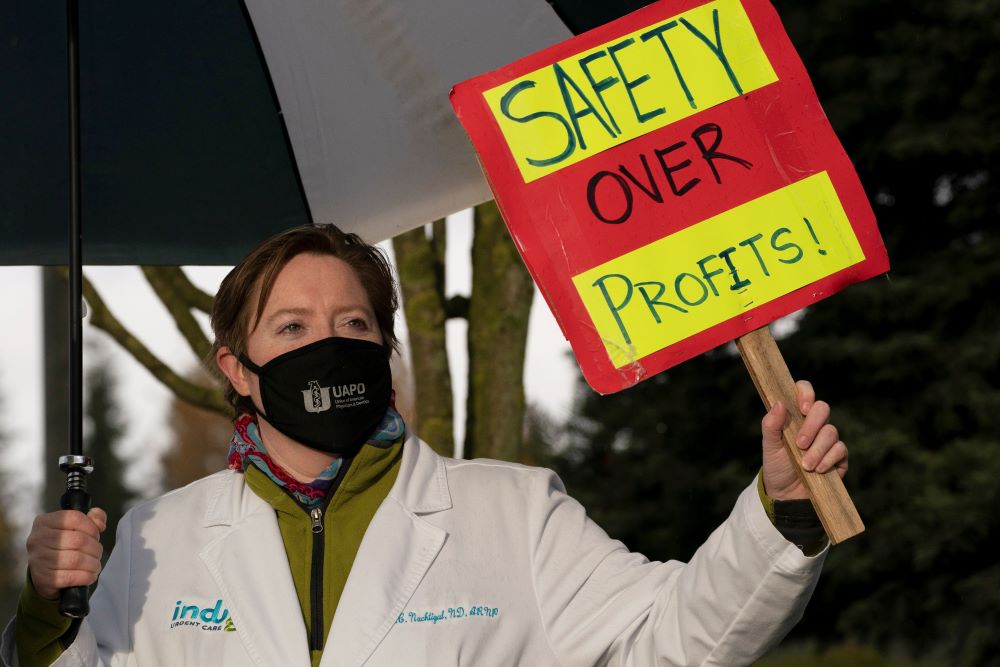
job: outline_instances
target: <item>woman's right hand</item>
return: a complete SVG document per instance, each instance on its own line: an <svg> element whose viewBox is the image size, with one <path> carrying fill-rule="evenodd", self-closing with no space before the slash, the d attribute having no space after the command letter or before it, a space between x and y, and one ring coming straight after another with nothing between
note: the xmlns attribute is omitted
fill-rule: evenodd
<svg viewBox="0 0 1000 667"><path fill-rule="evenodd" d="M86 514L73 510L62 510L37 516L27 539L28 564L31 580L35 589L43 598L54 601L59 598L61 589L78 586L88 586L96 580L101 568L101 559L103 548L98 539L106 527L107 516L103 510L95 507Z"/></svg>

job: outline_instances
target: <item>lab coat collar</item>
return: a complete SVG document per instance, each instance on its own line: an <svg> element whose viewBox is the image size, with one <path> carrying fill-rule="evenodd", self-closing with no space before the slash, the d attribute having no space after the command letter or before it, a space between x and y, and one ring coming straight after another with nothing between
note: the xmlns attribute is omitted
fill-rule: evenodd
<svg viewBox="0 0 1000 667"><path fill-rule="evenodd" d="M405 509L416 514L426 514L446 510L452 507L444 459L437 454L425 442L407 432L399 474L388 496L397 501Z"/></svg>
<svg viewBox="0 0 1000 667"><path fill-rule="evenodd" d="M452 508L444 460L419 439L407 433L398 475L391 491L374 516L363 539L344 590L325 645L321 667L358 667L366 662L393 626L444 544L448 533L427 521L423 516ZM202 525L232 527L200 552L229 609L241 640L257 666L309 665L307 635L273 509L246 487L242 474L231 472L217 475L217 486L209 496Z"/></svg>
<svg viewBox="0 0 1000 667"><path fill-rule="evenodd" d="M448 477L443 459L423 441L407 431L398 475L388 495L408 511L417 514L428 514L451 509L451 494L448 488ZM259 498L252 491L244 488L243 475L230 471L215 474L217 483L206 504L202 525L207 528L211 526L230 526L247 513Z"/></svg>
<svg viewBox="0 0 1000 667"><path fill-rule="evenodd" d="M389 495L408 511L420 515L451 509L452 503L446 473L445 460L413 434L407 432L399 472ZM229 471L214 475L216 486L210 494L203 519L203 527L231 525L254 509L260 499L245 486L242 474Z"/></svg>
<svg viewBox="0 0 1000 667"><path fill-rule="evenodd" d="M310 661L306 631L274 510L247 487L242 474L230 471L216 476L218 486L209 497L203 521L204 526L228 526L229 530L221 531L218 537L206 545L199 554L214 582L236 628L236 634L257 667L272 667L276 665L309 665Z"/></svg>
<svg viewBox="0 0 1000 667"><path fill-rule="evenodd" d="M444 544L448 533L426 520L424 515L446 510L452 507L444 460L424 443L408 434L398 475L391 491L374 516L364 536L348 578L333 621L320 667L359 667L364 664L391 630Z"/></svg>

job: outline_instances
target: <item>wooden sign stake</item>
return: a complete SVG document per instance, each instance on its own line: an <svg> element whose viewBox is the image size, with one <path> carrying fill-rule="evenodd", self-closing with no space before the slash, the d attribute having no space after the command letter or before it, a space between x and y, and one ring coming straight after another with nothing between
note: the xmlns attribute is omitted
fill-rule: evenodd
<svg viewBox="0 0 1000 667"><path fill-rule="evenodd" d="M778 347L768 327L765 326L736 339L736 343L760 396L768 410L779 400L787 407L788 416L783 431L783 440L787 450L795 463L798 474L809 493L813 505L831 543L837 544L863 532L865 527L838 473L832 469L823 474L805 471L802 467L802 450L793 442L804 419L797 405L795 384Z"/></svg>

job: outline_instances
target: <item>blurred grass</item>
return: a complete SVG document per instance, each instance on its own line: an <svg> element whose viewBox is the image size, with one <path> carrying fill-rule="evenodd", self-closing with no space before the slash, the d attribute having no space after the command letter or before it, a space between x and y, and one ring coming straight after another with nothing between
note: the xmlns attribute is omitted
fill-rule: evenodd
<svg viewBox="0 0 1000 667"><path fill-rule="evenodd" d="M914 660L897 657L891 657L873 647L854 644L846 644L827 648L821 651L811 646L781 647L755 663L753 667L944 667L945 663L936 661Z"/></svg>

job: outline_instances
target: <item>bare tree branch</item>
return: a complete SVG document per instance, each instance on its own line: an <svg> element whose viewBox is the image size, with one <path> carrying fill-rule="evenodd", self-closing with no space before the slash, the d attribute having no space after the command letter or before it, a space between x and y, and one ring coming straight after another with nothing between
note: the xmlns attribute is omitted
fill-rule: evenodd
<svg viewBox="0 0 1000 667"><path fill-rule="evenodd" d="M214 296L202 290L193 284L181 268L174 266L157 267L163 274L169 278L175 290L183 301L193 307L207 314L211 313L214 301Z"/></svg>
<svg viewBox="0 0 1000 667"><path fill-rule="evenodd" d="M232 408L225 402L220 387L206 387L195 384L183 378L156 357L149 349L121 324L119 320L111 313L92 284L84 276L83 283L83 293L89 307L91 324L104 331L109 335L177 397L191 404L231 418Z"/></svg>
<svg viewBox="0 0 1000 667"><path fill-rule="evenodd" d="M185 299L178 288L179 283L187 280L182 271L177 267L151 266L142 266L142 270L146 279L173 318L178 329L199 360L206 360L211 350L211 344L201 327L190 312L192 304ZM178 281L178 275L183 279Z"/></svg>

